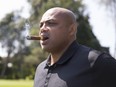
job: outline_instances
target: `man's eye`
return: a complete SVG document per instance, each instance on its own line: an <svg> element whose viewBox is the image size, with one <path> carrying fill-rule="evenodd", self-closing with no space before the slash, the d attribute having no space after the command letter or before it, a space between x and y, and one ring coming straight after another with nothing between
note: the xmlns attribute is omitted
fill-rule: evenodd
<svg viewBox="0 0 116 87"><path fill-rule="evenodd" d="M39 27L41 28L43 25L43 23L40 23Z"/></svg>
<svg viewBox="0 0 116 87"><path fill-rule="evenodd" d="M55 25L57 23L53 22L48 22L48 25Z"/></svg>

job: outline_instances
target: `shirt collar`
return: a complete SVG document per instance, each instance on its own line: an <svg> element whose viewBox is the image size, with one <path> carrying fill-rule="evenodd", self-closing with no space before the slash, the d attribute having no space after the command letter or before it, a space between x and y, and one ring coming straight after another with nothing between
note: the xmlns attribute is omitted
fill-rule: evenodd
<svg viewBox="0 0 116 87"><path fill-rule="evenodd" d="M79 46L79 45L75 40L68 48L61 57L55 64L55 65L59 64L63 64L68 61L68 60L72 58L73 55L76 51ZM47 62L45 68L50 67L50 54L47 59Z"/></svg>

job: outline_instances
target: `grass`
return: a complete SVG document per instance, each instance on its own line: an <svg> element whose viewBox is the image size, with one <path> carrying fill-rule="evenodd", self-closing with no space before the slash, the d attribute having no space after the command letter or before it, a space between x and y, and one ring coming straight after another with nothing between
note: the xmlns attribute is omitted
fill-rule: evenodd
<svg viewBox="0 0 116 87"><path fill-rule="evenodd" d="M0 79L0 87L33 87L33 80L4 80Z"/></svg>

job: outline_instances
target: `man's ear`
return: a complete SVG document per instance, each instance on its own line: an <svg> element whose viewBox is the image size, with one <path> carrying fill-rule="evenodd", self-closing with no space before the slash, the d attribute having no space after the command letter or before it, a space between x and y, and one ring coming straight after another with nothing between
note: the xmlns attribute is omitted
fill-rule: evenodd
<svg viewBox="0 0 116 87"><path fill-rule="evenodd" d="M70 35L75 35L76 32L77 34L77 28L78 24L76 23L74 23L70 25L69 31Z"/></svg>

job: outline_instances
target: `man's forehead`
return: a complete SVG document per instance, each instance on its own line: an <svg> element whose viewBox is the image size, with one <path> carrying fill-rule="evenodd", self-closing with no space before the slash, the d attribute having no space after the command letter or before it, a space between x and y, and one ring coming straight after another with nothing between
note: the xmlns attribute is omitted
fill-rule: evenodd
<svg viewBox="0 0 116 87"><path fill-rule="evenodd" d="M58 12L48 11L50 12L46 12L42 17L41 21L54 20L55 20L59 19L60 15Z"/></svg>
<svg viewBox="0 0 116 87"><path fill-rule="evenodd" d="M47 16L43 16L41 20L41 22L52 20L56 20L58 19L54 16L49 15Z"/></svg>
<svg viewBox="0 0 116 87"><path fill-rule="evenodd" d="M41 21L44 21L52 19L56 20L54 19L59 20L63 20L61 21L65 20L67 23L68 21L72 23L72 22L76 22L76 19L73 13L73 12L70 11L70 10L63 8L55 7L57 8L52 8L46 11L43 15Z"/></svg>

